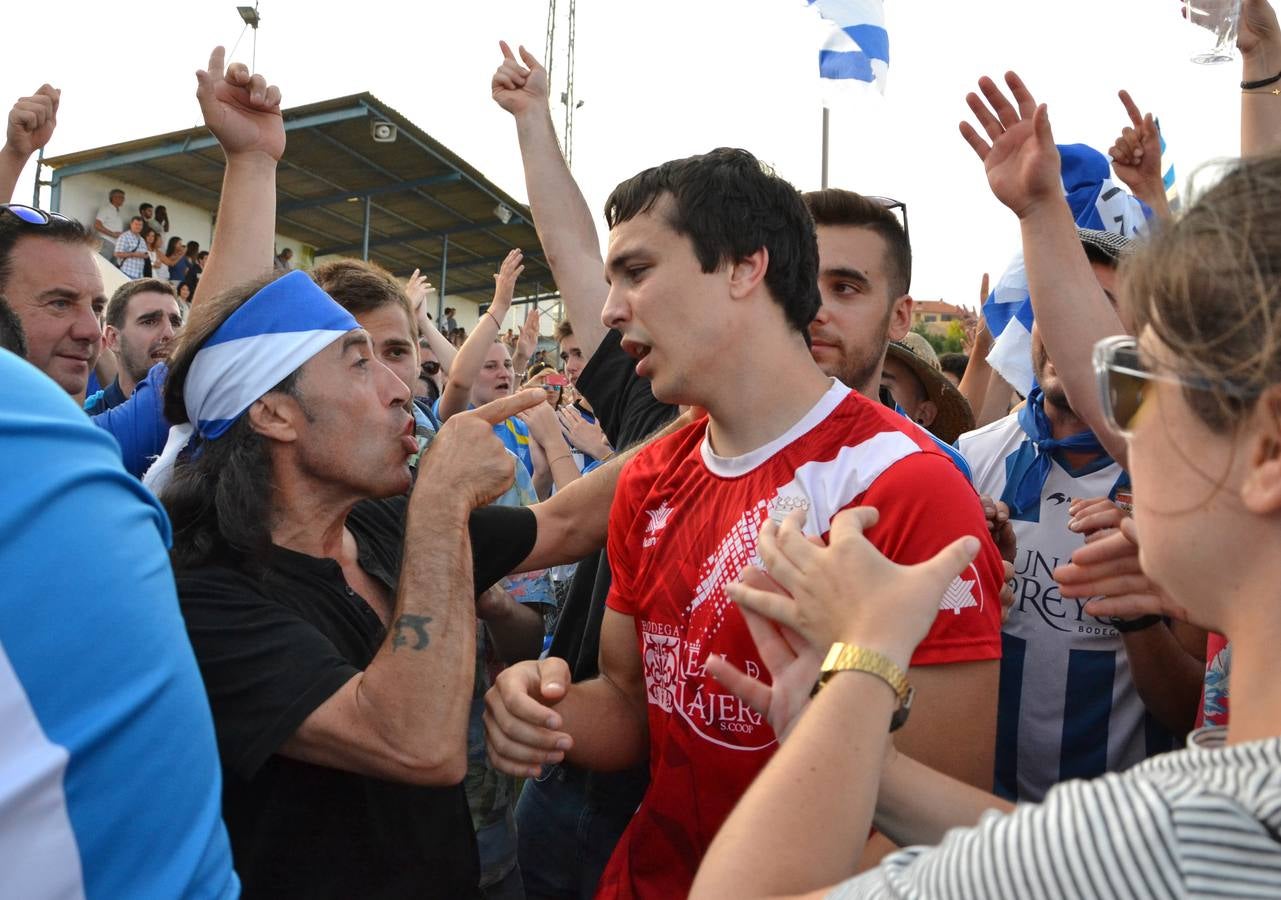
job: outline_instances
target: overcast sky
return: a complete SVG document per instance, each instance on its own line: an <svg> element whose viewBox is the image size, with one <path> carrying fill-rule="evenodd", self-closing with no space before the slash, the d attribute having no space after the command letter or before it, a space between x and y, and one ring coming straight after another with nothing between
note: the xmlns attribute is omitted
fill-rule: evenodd
<svg viewBox="0 0 1281 900"><path fill-rule="evenodd" d="M1180 20L1178 0L887 0L891 61L887 93L862 92L832 114L830 184L904 200L909 209L916 297L974 304L982 271L998 276L1017 244L1017 224L987 191L981 165L958 135L957 123L967 111L963 97L980 75L1017 69L1040 101L1048 102L1058 142L1086 142L1104 151L1127 120L1115 92L1127 87L1143 109L1157 113L1182 181L1200 165L1238 151L1240 63L1205 68L1187 61L1210 37ZM821 110L816 58L822 27L802 0L578 0L575 85L582 107L575 118L574 170L595 212L618 181L658 162L726 145L747 147L803 190L819 187ZM397 109L519 199L526 197L512 122L489 98L489 79L500 58L496 41L523 42L540 56L545 42L546 4L529 0L328 3L297 0L262 0L256 67L281 87L286 108L366 90ZM55 5L7 4L5 63L0 69L0 100L6 105L47 79L63 90L59 126L46 154L57 155L198 125L194 75L215 43L235 44L243 26L231 1L125 5L67 0ZM33 165L24 176L15 200L30 200ZM253 37L244 35L235 56L248 63ZM552 68L557 86L563 74L563 55Z"/></svg>

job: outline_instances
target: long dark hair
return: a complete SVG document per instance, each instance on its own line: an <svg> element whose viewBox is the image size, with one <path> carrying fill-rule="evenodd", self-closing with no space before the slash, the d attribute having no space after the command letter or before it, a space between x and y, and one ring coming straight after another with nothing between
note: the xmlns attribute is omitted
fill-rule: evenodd
<svg viewBox="0 0 1281 900"><path fill-rule="evenodd" d="M172 479L160 497L169 514L173 528L172 564L177 571L229 558L254 563L262 560L270 549L272 481L272 469L267 440L254 430L247 415L242 415L224 434L214 440L200 443L196 451L179 458L173 469ZM192 307L190 318L171 358L164 398L166 419L175 425L189 421L182 389L196 353L228 317L273 278L266 278L244 285ZM297 396L297 370L272 389Z"/></svg>
<svg viewBox="0 0 1281 900"><path fill-rule="evenodd" d="M181 237L173 236L168 241L164 256L172 256L177 245L182 242Z"/></svg>
<svg viewBox="0 0 1281 900"><path fill-rule="evenodd" d="M163 225L163 229L167 231L170 225L166 207L162 205L155 206L154 213L153 213L155 220ZM167 254L172 253L171 249Z"/></svg>
<svg viewBox="0 0 1281 900"><path fill-rule="evenodd" d="M200 250L199 244L195 240L188 243L185 255L188 259L194 261Z"/></svg>

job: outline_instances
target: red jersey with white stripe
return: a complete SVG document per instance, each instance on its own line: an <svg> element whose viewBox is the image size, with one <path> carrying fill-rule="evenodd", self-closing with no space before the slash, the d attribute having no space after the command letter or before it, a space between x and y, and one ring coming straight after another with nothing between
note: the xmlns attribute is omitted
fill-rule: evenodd
<svg viewBox="0 0 1281 900"><path fill-rule="evenodd" d="M743 618L723 588L747 565L760 565L756 537L767 516L780 520L794 509L806 510L805 533L827 535L833 515L850 506L871 505L881 511L878 523L866 536L888 558L907 565L925 560L962 535L976 535L984 542L979 556L941 598L939 617L912 659L913 666L999 659L1001 646L999 592L1003 570L975 492L953 464L928 438L891 410L835 383L817 405L785 435L749 454L731 459L716 456L707 444L705 419L647 447L622 472L611 512L607 550L614 578L607 606L634 619L647 691L651 785L603 875L597 897L685 897L703 854L731 808L776 749L776 737L766 721L704 672L708 655L722 655L742 670L769 680Z"/></svg>

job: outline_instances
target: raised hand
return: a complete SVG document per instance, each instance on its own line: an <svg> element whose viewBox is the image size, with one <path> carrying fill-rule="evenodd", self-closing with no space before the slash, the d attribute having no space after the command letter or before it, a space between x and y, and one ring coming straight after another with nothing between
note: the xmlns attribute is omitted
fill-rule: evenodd
<svg viewBox="0 0 1281 900"><path fill-rule="evenodd" d="M1243 0L1240 11L1237 44L1243 55L1248 56L1265 47L1275 52L1281 44L1281 31L1275 10L1267 0ZM1274 52L1272 62L1278 63Z"/></svg>
<svg viewBox="0 0 1281 900"><path fill-rule="evenodd" d="M547 72L537 59L521 45L518 49L523 65L515 59L507 42L499 41L503 59L491 82L491 93L494 100L502 108L517 117L530 110L547 110L549 86Z"/></svg>
<svg viewBox="0 0 1281 900"><path fill-rule="evenodd" d="M905 669L916 646L924 638L937 616L939 601L954 578L971 562L981 547L978 538L969 536L957 540L926 562L906 567L886 559L864 536L864 530L873 526L880 516L873 507L857 507L840 512L832 520L828 546L818 547L802 533L803 516L798 512L790 514L781 527L768 520L761 529L758 551L769 575L791 596L763 590L738 582L727 587L733 601L799 633L813 646L826 648L835 641L845 641L879 651Z"/></svg>
<svg viewBox="0 0 1281 900"><path fill-rule="evenodd" d="M556 413L547 402L542 402L519 414L519 418L526 423L534 440L549 454L554 448L565 452L565 439Z"/></svg>
<svg viewBox="0 0 1281 900"><path fill-rule="evenodd" d="M60 100L60 91L45 83L33 95L19 98L10 111L7 122L5 151L27 157L47 145L55 129L57 112Z"/></svg>
<svg viewBox="0 0 1281 900"><path fill-rule="evenodd" d="M965 100L992 144L984 140L969 122L960 123L960 133L984 164L990 188L995 196L1021 218L1031 213L1043 202L1064 203L1059 154L1054 142L1046 105L1038 105L1028 89L1015 73L1007 71L1005 79L1014 101L1013 105L989 77L981 77L978 84L983 96L970 92Z"/></svg>
<svg viewBox="0 0 1281 900"><path fill-rule="evenodd" d="M1166 593L1143 573L1139 560L1138 534L1133 519L1125 516L1118 529L1076 551L1070 563L1056 568L1052 574L1060 586L1062 597L1081 598L1095 598L1085 603L1085 611L1093 616L1131 619L1151 614L1156 614L1187 620L1187 610L1172 601Z"/></svg>
<svg viewBox="0 0 1281 900"><path fill-rule="evenodd" d="M245 65L235 62L224 70L225 50L220 45L211 52L207 70L197 70L197 97L205 122L228 156L262 153L278 162L285 151L285 133L280 108L281 95L278 87L271 85L259 74L251 75Z"/></svg>
<svg viewBox="0 0 1281 900"><path fill-rule="evenodd" d="M499 272L495 274L495 291L493 301L489 311L493 316L496 322L501 322L511 305L517 280L524 268L522 263L523 255L521 249L513 249L508 253L501 266Z"/></svg>
<svg viewBox="0 0 1281 900"><path fill-rule="evenodd" d="M540 330L540 313L536 305L532 305L528 312L516 342L513 357L527 362L532 356L536 348Z"/></svg>
<svg viewBox="0 0 1281 900"><path fill-rule="evenodd" d="M1162 175L1159 133L1152 113L1143 115L1127 91L1121 90L1118 95L1129 117L1130 125L1126 126L1109 151L1113 169L1117 176L1134 194L1142 199L1158 194L1163 195L1165 190Z"/></svg>
<svg viewBox="0 0 1281 900"><path fill-rule="evenodd" d="M411 302L411 307L417 315L423 304L432 291L432 286L425 276L420 274L420 270L416 268L406 282L405 292Z"/></svg>
<svg viewBox="0 0 1281 900"><path fill-rule="evenodd" d="M741 611L771 680L769 685L743 672L721 656L708 656L706 671L757 712L765 716L780 742L785 739L807 705L819 674L823 654L827 650L814 647L796 632L785 626L777 626L762 616L745 607ZM746 568L741 575L742 582L766 591L782 592L781 588L760 569Z"/></svg>
<svg viewBox="0 0 1281 900"><path fill-rule="evenodd" d="M571 405L564 405L556 411L567 439L572 446L595 459L602 459L610 454L612 450L598 422L589 422Z"/></svg>

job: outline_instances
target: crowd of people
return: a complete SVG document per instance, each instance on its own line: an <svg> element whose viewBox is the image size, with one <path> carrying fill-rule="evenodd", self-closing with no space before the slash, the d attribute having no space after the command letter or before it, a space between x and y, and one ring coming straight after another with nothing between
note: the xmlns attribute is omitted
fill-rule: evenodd
<svg viewBox="0 0 1281 900"><path fill-rule="evenodd" d="M564 302L554 357L539 348L539 310L505 332L525 257L512 248L471 333L427 313L433 289L417 270L403 280L366 261L336 258L303 271L274 246L277 167L286 149L279 88L216 49L197 77L196 102L227 160L210 250L169 235L166 210L145 204L125 223L118 189L89 226L32 206L0 204L0 570L0 893L6 896L590 898L1278 896L1281 887L1281 679L1275 658L1281 527L1281 250L1281 27L1268 0L1242 2L1241 157L1179 212L1166 203L1158 129L1127 94L1111 167L1148 219L1138 234L1083 228L1069 205L1049 109L1015 73L980 80L960 129L993 196L1018 218L1031 312L1031 389L1017 394L988 361L994 337L980 318L967 354L942 356L912 326L912 260L904 203L835 187L801 193L742 148L657 164L619 183L606 202L607 250L557 143L544 67L503 42L491 97L513 120L535 227ZM60 93L47 84L12 107L0 161L0 199L55 130ZM130 280L107 297L95 255L109 252Z"/></svg>

